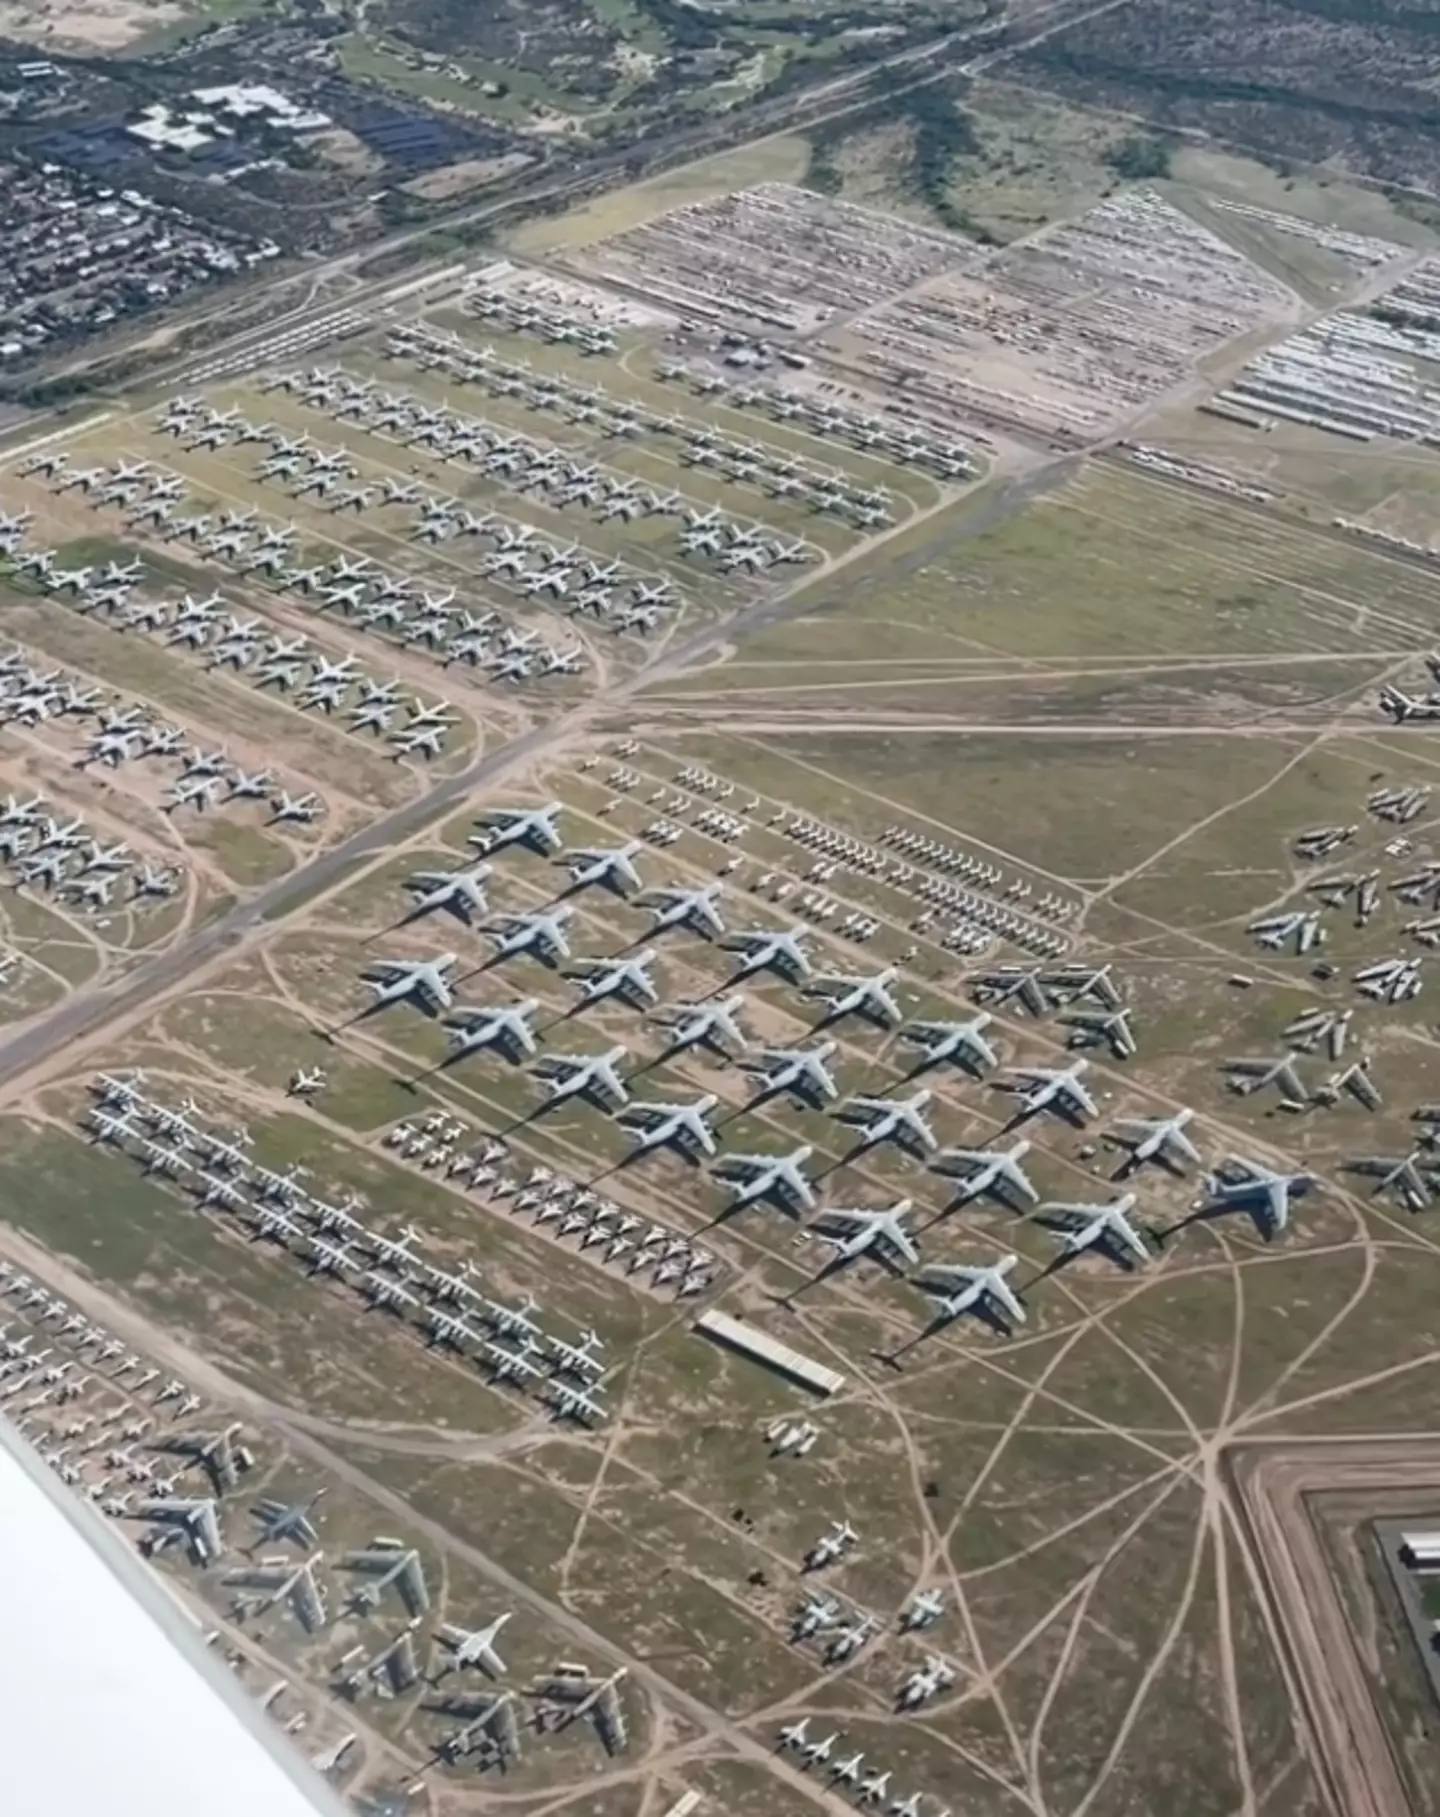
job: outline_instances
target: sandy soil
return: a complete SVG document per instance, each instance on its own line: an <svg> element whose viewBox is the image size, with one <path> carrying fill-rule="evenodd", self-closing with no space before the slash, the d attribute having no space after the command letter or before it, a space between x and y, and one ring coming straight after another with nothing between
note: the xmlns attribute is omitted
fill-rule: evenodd
<svg viewBox="0 0 1440 1817"><path fill-rule="evenodd" d="M0 4L0 37L48 47L76 46L88 50L119 50L186 17L187 9L171 0L42 0L14 0L9 4Z"/></svg>

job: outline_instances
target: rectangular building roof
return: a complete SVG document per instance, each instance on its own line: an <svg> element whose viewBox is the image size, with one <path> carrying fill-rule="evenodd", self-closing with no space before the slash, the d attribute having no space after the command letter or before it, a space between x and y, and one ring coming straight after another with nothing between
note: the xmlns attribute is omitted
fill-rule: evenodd
<svg viewBox="0 0 1440 1817"><path fill-rule="evenodd" d="M776 1370L816 1393L828 1396L844 1386L844 1376L837 1371L813 1360L757 1328L716 1309L708 1309L696 1320L696 1329L718 1342Z"/></svg>
<svg viewBox="0 0 1440 1817"><path fill-rule="evenodd" d="M0 1649L0 1710L4 1713L3 1804L7 1813L103 1813L105 1817L155 1817L155 1813L201 1813L208 1817L348 1817L348 1805L260 1709L165 1585L99 1512L65 1488L0 1414L0 1528L4 1537L4 1645Z"/></svg>

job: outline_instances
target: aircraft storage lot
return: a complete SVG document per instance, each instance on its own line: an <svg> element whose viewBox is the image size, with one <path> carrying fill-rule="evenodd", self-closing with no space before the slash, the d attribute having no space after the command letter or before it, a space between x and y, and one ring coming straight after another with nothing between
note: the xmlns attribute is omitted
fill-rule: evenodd
<svg viewBox="0 0 1440 1817"><path fill-rule="evenodd" d="M783 406L617 303L612 333L568 276L494 277L262 370L193 372L186 405L142 395L64 440L54 472L21 455L0 464L0 510L16 515L7 622L26 696L94 686L181 731L176 751L87 761L96 705L7 713L0 787L37 792L186 878L183 894L111 916L40 875L4 899L27 993L7 1000L0 1253L205 1400L172 1429L190 1444L237 1419L259 1461L215 1495L224 1555L161 1549L175 1584L356 1744L340 1777L371 1790L424 1780L438 1807L662 1813L688 1788L716 1808L1109 1817L1158 1806L1273 1817L1327 1809L1325 1749L1296 1707L1294 1651L1226 1474L1236 1448L1428 1429L1439 1262L1425 1212L1440 1184L1440 1054L1420 991L1440 929L1426 670L1440 579L1424 561L1137 463L1130 444L1075 455L973 439L967 464L866 423L821 360ZM150 1432L112 1468L66 1422L21 1350L0 1360L0 1392L87 1493L115 1500ZM360 1605L339 1558L385 1533L424 1558L431 1606ZM251 1555L313 1566L332 1613L311 1632L283 1598L236 1613L231 1575ZM739 1318L839 1381L815 1395L695 1330L714 1311ZM509 1609L501 1674L446 1659L445 1625L484 1628ZM0 1312L66 1354L65 1323L1 1277ZM594 1724L555 1720L559 1661L580 1661ZM372 825L401 829L341 869L324 856ZM92 1348L88 1394L137 1390ZM78 1038L50 1041L45 1014L69 988ZM209 803L163 804L205 771L223 755ZM323 1486L315 1540L282 1517ZM310 792L325 811L296 821L276 804Z"/></svg>

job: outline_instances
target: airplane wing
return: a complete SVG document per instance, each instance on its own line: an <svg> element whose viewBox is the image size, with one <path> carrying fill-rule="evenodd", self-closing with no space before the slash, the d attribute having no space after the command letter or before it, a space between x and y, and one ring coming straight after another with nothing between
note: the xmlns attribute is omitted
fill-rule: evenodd
<svg viewBox="0 0 1440 1817"><path fill-rule="evenodd" d="M1264 1192L1270 1216L1273 1231L1277 1233L1285 1229L1288 1222L1290 1183L1282 1177L1264 1181Z"/></svg>
<svg viewBox="0 0 1440 1817"><path fill-rule="evenodd" d="M1112 1230L1128 1248L1142 1260L1150 1260L1149 1252L1142 1238L1123 1214L1117 1213L1109 1222Z"/></svg>
<svg viewBox="0 0 1440 1817"><path fill-rule="evenodd" d="M1038 1193L1019 1162L1008 1158L1001 1159L998 1170L1002 1178L1018 1192L1029 1198L1032 1202L1038 1200Z"/></svg>
<svg viewBox="0 0 1440 1817"><path fill-rule="evenodd" d="M985 1288L988 1295L1002 1306L1010 1319L1015 1323L1025 1323L1027 1316L1026 1311L1005 1279L997 1273L986 1277Z"/></svg>

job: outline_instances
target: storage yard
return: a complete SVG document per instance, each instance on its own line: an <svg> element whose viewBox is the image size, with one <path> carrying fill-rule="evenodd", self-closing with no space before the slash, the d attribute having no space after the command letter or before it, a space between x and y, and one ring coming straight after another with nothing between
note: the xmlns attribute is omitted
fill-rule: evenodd
<svg viewBox="0 0 1440 1817"><path fill-rule="evenodd" d="M1002 252L771 183L534 262L501 251L187 363L175 378L0 445L5 640L0 646L0 1188L0 1404L66 1484L156 1564L277 1723L346 1791L410 1812L883 1811L887 1817L1110 1817L1162 1806L1264 1817L1400 1807L1375 1710L1363 1621L1300 1543L1286 1455L1324 1474L1368 1433L1400 1474L1432 1420L1440 1056L1424 993L1440 929L1435 793L1440 577L1422 550L1302 514L1248 462L1283 405L1424 451L1429 261L1376 239L1240 212L1141 187ZM1265 262L1261 230L1328 262L1325 308Z"/></svg>

